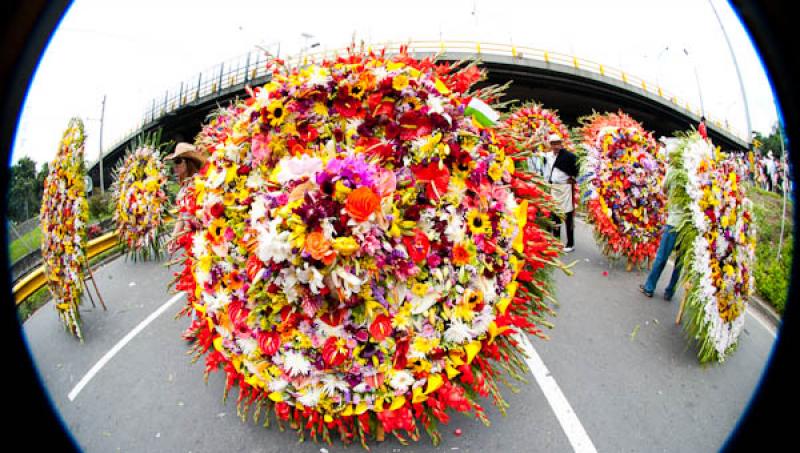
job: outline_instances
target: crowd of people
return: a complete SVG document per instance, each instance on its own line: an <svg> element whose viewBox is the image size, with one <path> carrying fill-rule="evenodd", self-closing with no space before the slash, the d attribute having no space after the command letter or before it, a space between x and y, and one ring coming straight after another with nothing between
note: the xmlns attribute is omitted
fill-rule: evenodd
<svg viewBox="0 0 800 453"><path fill-rule="evenodd" d="M783 189L784 180L786 183L786 192L791 193L792 184L790 176L788 178L789 171L787 159L785 154L781 157L775 157L770 150L766 154L762 154L752 151L746 152L729 152L727 159L731 161L742 179L763 190L778 193L783 193Z"/></svg>

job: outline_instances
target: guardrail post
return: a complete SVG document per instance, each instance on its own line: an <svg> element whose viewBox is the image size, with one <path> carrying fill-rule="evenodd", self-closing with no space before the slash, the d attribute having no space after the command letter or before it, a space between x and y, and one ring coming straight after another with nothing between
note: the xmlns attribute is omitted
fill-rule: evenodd
<svg viewBox="0 0 800 453"><path fill-rule="evenodd" d="M605 72L604 67L602 64L599 64L599 73L603 76L605 76Z"/></svg>
<svg viewBox="0 0 800 453"><path fill-rule="evenodd" d="M180 86L178 98L178 102L179 106L182 106L183 104L183 96L184 82L182 81Z"/></svg>
<svg viewBox="0 0 800 453"><path fill-rule="evenodd" d="M549 56L548 52L546 50L543 55L544 59L544 60L546 63L550 63Z"/></svg>
<svg viewBox="0 0 800 453"><path fill-rule="evenodd" d="M194 99L196 100L200 96L201 82L202 77L202 73L201 71L198 75L197 87L195 93Z"/></svg>
<svg viewBox="0 0 800 453"><path fill-rule="evenodd" d="M168 91L169 90L165 91L164 104L163 109L166 113L167 108L168 98Z"/></svg>
<svg viewBox="0 0 800 453"><path fill-rule="evenodd" d="M579 69L579 64L577 59L574 55L573 58L573 65L575 69Z"/></svg>
<svg viewBox="0 0 800 453"><path fill-rule="evenodd" d="M660 97L664 97L663 91L661 87L659 85L658 90L658 94Z"/></svg>
<svg viewBox="0 0 800 453"><path fill-rule="evenodd" d="M642 79L641 85L643 90L646 91L647 91L647 86L645 81L643 80Z"/></svg>
<svg viewBox="0 0 800 453"><path fill-rule="evenodd" d="M250 61L250 53L249 51L246 58L246 62L244 72L244 80L242 80L246 83L248 80L249 69Z"/></svg>
<svg viewBox="0 0 800 453"><path fill-rule="evenodd" d="M478 55L482 54L481 53L481 47L479 42L476 42L476 50Z"/></svg>
<svg viewBox="0 0 800 453"><path fill-rule="evenodd" d="M625 72L622 72L621 74L623 82L626 84L628 83L627 74L626 76Z"/></svg>
<svg viewBox="0 0 800 453"><path fill-rule="evenodd" d="M224 68L224 63L221 63L220 66L220 70L217 87L221 90L222 86L222 80Z"/></svg>

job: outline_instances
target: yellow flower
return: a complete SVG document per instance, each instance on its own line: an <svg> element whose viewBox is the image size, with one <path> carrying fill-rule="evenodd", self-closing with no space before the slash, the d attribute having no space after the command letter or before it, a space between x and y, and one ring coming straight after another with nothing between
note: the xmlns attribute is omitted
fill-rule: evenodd
<svg viewBox="0 0 800 453"><path fill-rule="evenodd" d="M419 297L422 297L426 295L428 291L428 285L423 283L417 282L412 285L412 293Z"/></svg>
<svg viewBox="0 0 800 453"><path fill-rule="evenodd" d="M278 126L283 123L286 115L286 111L283 104L282 100L278 99L274 99L267 108L269 114L267 118L271 126Z"/></svg>
<svg viewBox="0 0 800 453"><path fill-rule="evenodd" d="M471 233L475 235L480 234L492 234L492 229L491 224L487 213L480 212L476 209L471 209L467 215L467 222Z"/></svg>
<svg viewBox="0 0 800 453"><path fill-rule="evenodd" d="M491 163L488 170L489 177L494 181L499 181L502 177L503 173L503 169L496 161Z"/></svg>
<svg viewBox="0 0 800 453"><path fill-rule="evenodd" d="M341 255L346 257L351 255L360 249L359 244L351 237L339 237L333 240L333 247L336 252Z"/></svg>
<svg viewBox="0 0 800 453"><path fill-rule="evenodd" d="M400 91L407 87L409 83L409 80L407 76L403 74L398 74L393 78L392 85L395 90Z"/></svg>
<svg viewBox="0 0 800 453"><path fill-rule="evenodd" d="M352 189L343 184L342 180L338 180L335 186L335 190L334 199L343 204L352 190Z"/></svg>

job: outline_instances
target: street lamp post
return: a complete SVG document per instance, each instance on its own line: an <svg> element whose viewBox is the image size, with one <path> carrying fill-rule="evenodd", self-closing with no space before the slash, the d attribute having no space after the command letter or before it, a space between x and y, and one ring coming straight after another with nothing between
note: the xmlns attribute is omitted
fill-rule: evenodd
<svg viewBox="0 0 800 453"><path fill-rule="evenodd" d="M750 140L752 136L752 129L748 103L747 100L745 88L736 56L733 48L724 26L716 9L713 4L713 0L709 0L710 5L719 24L721 30L726 42L734 64L739 84L744 106L747 129L747 136Z"/></svg>

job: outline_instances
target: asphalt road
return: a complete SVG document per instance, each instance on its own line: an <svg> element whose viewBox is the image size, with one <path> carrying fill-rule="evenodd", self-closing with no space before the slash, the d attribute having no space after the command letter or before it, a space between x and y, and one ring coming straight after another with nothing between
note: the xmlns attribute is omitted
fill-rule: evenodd
<svg viewBox="0 0 800 453"><path fill-rule="evenodd" d="M547 369L546 386L532 376L518 393L504 392L511 406L504 418L486 401L491 427L458 414L442 429L443 442L434 448L424 434L421 441L404 447L392 438L371 448L379 452L459 451L562 452L576 451L623 452L706 452L720 449L747 406L768 361L775 338L774 328L749 311L738 350L721 365L700 366L680 327L674 324L681 292L671 304L660 298L662 286L651 300L637 291L646 274L625 271L623 265L611 266L594 245L590 230L578 221L576 233L577 249L565 258L576 261L573 277L555 273L556 292L560 305L550 341L530 340ZM222 402L224 378L221 372L212 374L207 385L203 383L203 363L192 364L180 335L189 320L173 318L185 301L165 291L172 272L161 263L134 263L118 258L94 272L109 311L86 304L82 310L85 342L81 344L64 331L51 304L44 306L24 324L26 338L52 402L77 443L87 452L332 452L345 450L342 444L298 443L295 432L269 429L237 417L234 389L226 403ZM553 402L553 386L564 397L560 404ZM583 433L588 444L575 443L576 433ZM78 383L88 375L92 377L76 392ZM571 422L561 417L565 410L572 416ZM356 443L348 451L362 450Z"/></svg>

